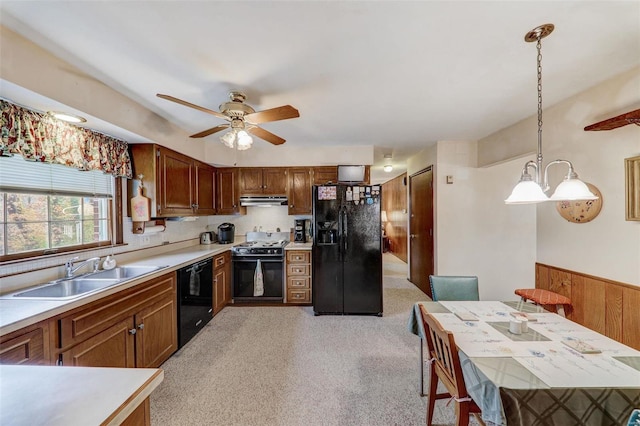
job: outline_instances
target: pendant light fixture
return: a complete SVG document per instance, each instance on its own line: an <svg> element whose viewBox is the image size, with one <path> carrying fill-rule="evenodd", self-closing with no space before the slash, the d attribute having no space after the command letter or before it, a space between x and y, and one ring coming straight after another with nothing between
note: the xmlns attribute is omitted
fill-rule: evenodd
<svg viewBox="0 0 640 426"><path fill-rule="evenodd" d="M527 33L524 38L526 42L537 42L537 82L538 104L538 148L536 161L528 161L523 168L520 180L513 190L510 196L505 200L505 204L531 204L550 200L554 201L567 200L594 200L599 197L590 192L586 184L578 179L571 162L566 160L555 160L551 162L543 169L542 140L542 91L541 40L550 34L554 29L554 24L544 24ZM563 181L556 189L550 198L544 193L550 189L548 182L548 168L555 164L567 164L568 172ZM530 172L530 168L534 168L534 176Z"/></svg>

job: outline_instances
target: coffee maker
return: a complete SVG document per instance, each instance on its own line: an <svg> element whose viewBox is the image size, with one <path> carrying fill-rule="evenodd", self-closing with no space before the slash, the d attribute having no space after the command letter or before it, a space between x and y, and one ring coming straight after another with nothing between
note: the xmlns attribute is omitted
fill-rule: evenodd
<svg viewBox="0 0 640 426"><path fill-rule="evenodd" d="M300 242L305 243L306 241L306 232L305 225L306 221L304 220L300 220L296 219L294 225L294 242Z"/></svg>

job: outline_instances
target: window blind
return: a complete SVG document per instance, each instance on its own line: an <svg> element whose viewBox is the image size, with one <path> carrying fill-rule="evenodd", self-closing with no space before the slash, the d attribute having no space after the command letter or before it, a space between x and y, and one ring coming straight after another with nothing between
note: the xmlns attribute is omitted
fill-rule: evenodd
<svg viewBox="0 0 640 426"><path fill-rule="evenodd" d="M114 187L114 176L97 171L81 171L64 165L30 161L25 161L21 156L15 155L11 157L0 157L0 191L7 192L36 193L54 195L75 195L108 198L113 197Z"/></svg>

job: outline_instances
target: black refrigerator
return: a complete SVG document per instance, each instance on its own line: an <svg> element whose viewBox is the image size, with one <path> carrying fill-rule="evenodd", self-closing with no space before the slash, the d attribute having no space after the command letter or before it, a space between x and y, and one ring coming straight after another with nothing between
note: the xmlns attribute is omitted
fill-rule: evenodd
<svg viewBox="0 0 640 426"><path fill-rule="evenodd" d="M313 258L312 289L314 315L329 314L358 314L383 316L382 277L381 185L360 186L356 185L322 185L313 187L313 215L314 237L312 251Z"/></svg>

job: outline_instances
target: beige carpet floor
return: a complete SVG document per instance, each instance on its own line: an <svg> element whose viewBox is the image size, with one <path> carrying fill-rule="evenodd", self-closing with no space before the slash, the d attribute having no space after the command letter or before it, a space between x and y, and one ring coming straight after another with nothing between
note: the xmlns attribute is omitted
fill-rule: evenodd
<svg viewBox="0 0 640 426"><path fill-rule="evenodd" d="M390 254L384 254L384 317L358 316L314 316L312 307L226 307L191 341L163 365L165 379L151 396L152 425L262 425L285 426L312 425L425 425L426 398L419 397L419 339L407 330L407 321L414 302L428 298L407 280L407 265ZM454 405L446 406L446 401L438 401L433 424L454 425Z"/></svg>

